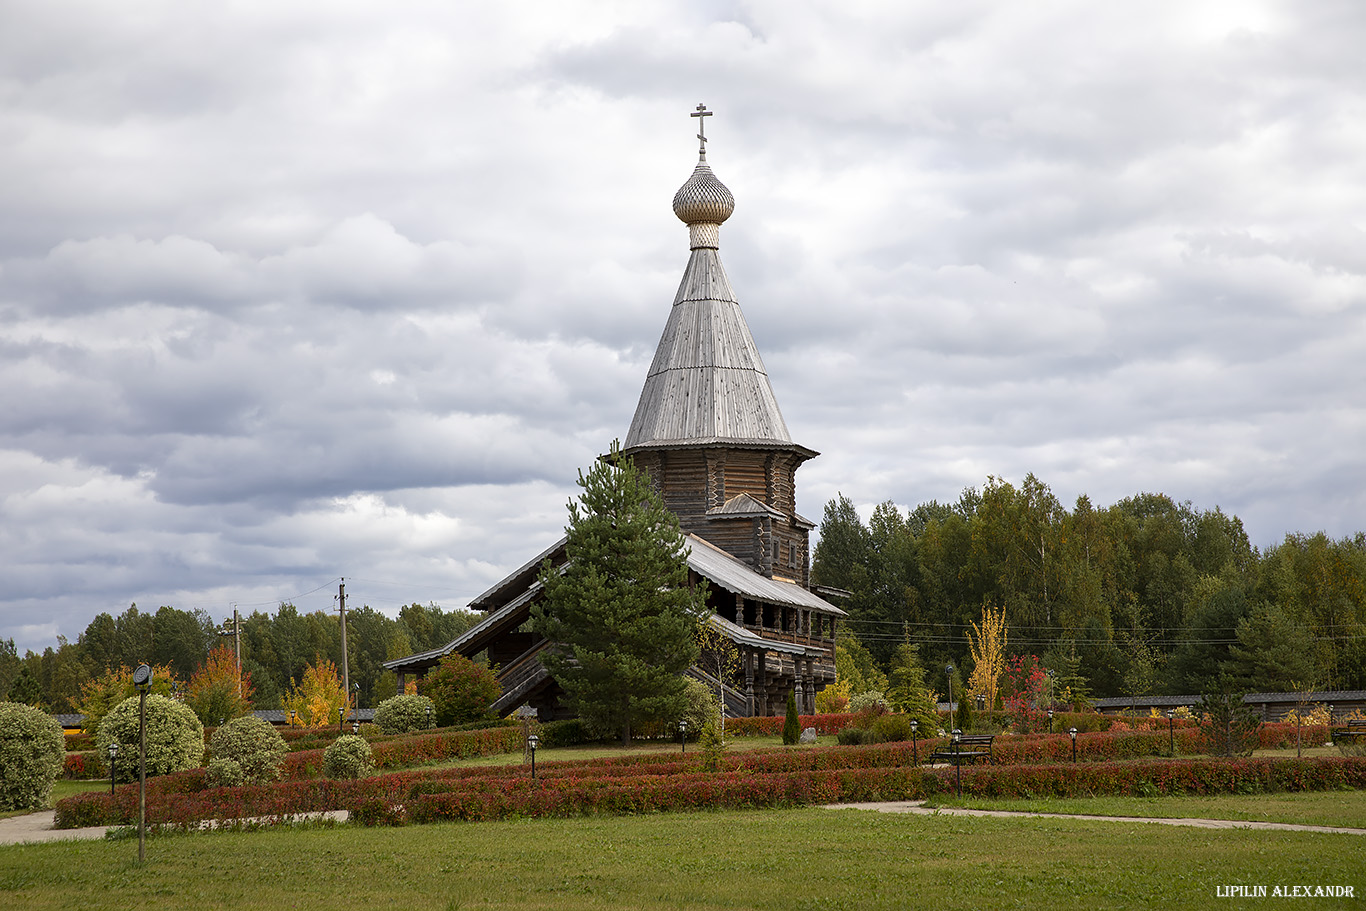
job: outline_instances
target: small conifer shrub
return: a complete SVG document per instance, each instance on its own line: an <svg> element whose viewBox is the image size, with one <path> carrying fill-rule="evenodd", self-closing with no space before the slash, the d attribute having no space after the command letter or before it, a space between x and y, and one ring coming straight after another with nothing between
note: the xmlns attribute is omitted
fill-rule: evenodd
<svg viewBox="0 0 1366 911"><path fill-rule="evenodd" d="M782 731L782 737L784 745L794 745L798 743L801 731L794 693L789 691L786 704L786 715Z"/></svg>

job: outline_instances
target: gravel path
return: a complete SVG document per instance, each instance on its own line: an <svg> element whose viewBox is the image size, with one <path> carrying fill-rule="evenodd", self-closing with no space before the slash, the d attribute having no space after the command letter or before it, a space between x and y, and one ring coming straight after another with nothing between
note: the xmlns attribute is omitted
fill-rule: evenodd
<svg viewBox="0 0 1366 911"><path fill-rule="evenodd" d="M0 845L66 840L103 839L109 827L102 826L72 829L53 829L55 814L51 809L0 820ZM346 810L304 814L305 819L330 819L344 823L349 816Z"/></svg>
<svg viewBox="0 0 1366 911"><path fill-rule="evenodd" d="M1013 817L1075 819L1110 822L1149 823L1189 827L1220 829L1252 829L1366 835L1366 829L1356 828L1217 819L1111 816L983 810L960 808L928 808L923 801L903 801L901 802L849 803L827 805L827 809L857 809L891 813L909 813L919 815L940 815L1008 818Z"/></svg>
<svg viewBox="0 0 1366 911"><path fill-rule="evenodd" d="M827 804L826 809L852 809L923 815L969 816L1006 818L1017 817L1075 819L1108 822L1146 823L1216 829L1250 829L1366 835L1366 829L1357 828L1214 819L1111 816L979 810L960 808L931 808L924 806L923 801L904 801L900 802ZM102 839L108 829L104 826L75 829L53 829L54 811L48 810L0 820L0 845L65 840ZM344 822L347 816L346 811L336 811L321 815Z"/></svg>

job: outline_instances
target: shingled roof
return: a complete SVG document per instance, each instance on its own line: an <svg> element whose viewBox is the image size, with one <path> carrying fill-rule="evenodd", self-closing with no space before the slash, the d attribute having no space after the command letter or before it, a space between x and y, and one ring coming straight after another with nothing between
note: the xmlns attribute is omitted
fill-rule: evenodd
<svg viewBox="0 0 1366 911"><path fill-rule="evenodd" d="M716 249L720 224L730 215L734 203L729 191L713 174L702 151L695 172L674 197L674 211L690 228L691 254L650 369L622 451L645 449L716 444L791 450L808 457L816 454L793 443L773 392L767 373Z"/></svg>

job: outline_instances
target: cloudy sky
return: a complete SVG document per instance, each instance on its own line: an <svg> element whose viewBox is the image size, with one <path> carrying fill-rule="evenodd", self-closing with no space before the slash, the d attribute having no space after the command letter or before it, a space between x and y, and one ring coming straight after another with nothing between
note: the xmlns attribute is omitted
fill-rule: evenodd
<svg viewBox="0 0 1366 911"><path fill-rule="evenodd" d="M329 609L339 576L353 601L389 611L414 600L456 608L559 535L577 471L626 431L689 250L669 202L696 162L694 105L708 104L709 161L738 199L720 248L796 441L824 453L799 472L799 509L813 519L839 490L860 503L950 501L991 474L1016 482L1032 470L1068 506L1083 492L1100 506L1145 490L1238 514L1259 547L1297 531L1348 534L1366 527L1366 8L1357 0L1122 2L454 2L329 3L9 0L0 5L0 637L35 650L80 633L96 612L167 604L223 616L292 599L303 609Z"/></svg>

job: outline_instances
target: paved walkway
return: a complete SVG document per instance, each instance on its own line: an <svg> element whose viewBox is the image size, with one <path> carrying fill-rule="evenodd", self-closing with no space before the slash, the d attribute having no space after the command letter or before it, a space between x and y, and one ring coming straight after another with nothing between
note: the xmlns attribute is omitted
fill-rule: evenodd
<svg viewBox="0 0 1366 911"><path fill-rule="evenodd" d="M902 802L848 803L826 805L826 809L853 809L922 815L970 816L1007 818L1012 817L1075 819L1109 822L1150 823L1177 826L1219 829L1252 829L1366 835L1366 829L1235 820L1087 815L925 807L923 801L900 801ZM108 829L104 826L75 829L53 829L54 811L48 810L0 820L0 845L64 840L102 839ZM345 810L317 815L345 822L347 815Z"/></svg>
<svg viewBox="0 0 1366 911"><path fill-rule="evenodd" d="M891 813L907 813L919 815L971 816L1007 818L1011 817L1074 819L1109 822L1151 823L1176 826L1221 829L1251 829L1364 835L1366 829L1356 828L1217 819L1114 816L982 810L962 808L932 808L924 806L924 801L902 801L896 802L848 803L827 805L826 809L857 809Z"/></svg>
<svg viewBox="0 0 1366 911"><path fill-rule="evenodd" d="M102 826L71 829L53 829L55 814L51 809L0 820L0 845L66 840L103 839L109 827ZM315 819L327 818L344 823L349 816L346 810L315 813L304 814L304 818ZM212 822L205 825L212 828Z"/></svg>

